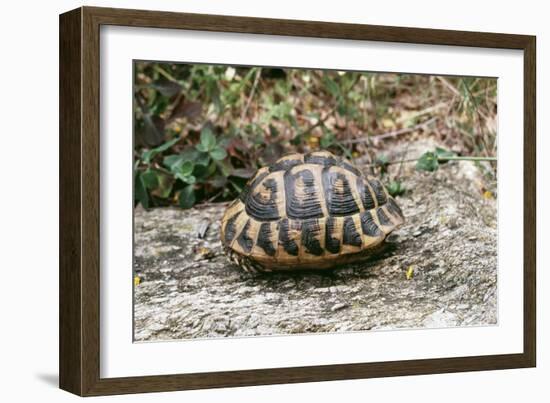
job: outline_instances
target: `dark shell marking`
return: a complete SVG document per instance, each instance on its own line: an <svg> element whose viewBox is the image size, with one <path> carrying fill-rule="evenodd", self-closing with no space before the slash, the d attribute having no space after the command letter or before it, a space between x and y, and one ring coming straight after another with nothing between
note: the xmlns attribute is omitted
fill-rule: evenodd
<svg viewBox="0 0 550 403"><path fill-rule="evenodd" d="M363 234L372 237L378 237L382 235L382 233L380 229L375 222L370 211L366 211L360 214L360 218L362 230Z"/></svg>
<svg viewBox="0 0 550 403"><path fill-rule="evenodd" d="M258 187L262 187L269 192L269 199L263 199L260 192L256 193L250 192L245 201L245 208L248 215L257 219L264 221L274 221L280 219L280 218L277 206L278 191L277 182L272 178L268 178L256 186Z"/></svg>
<svg viewBox="0 0 550 403"><path fill-rule="evenodd" d="M354 196L351 190L350 184L346 176L341 172L333 170L329 167L324 169L322 175L323 185L325 196L325 201L327 206L328 212L330 216L348 216L359 212L359 206L356 204Z"/></svg>
<svg viewBox="0 0 550 403"><path fill-rule="evenodd" d="M222 222L222 242L225 249L234 261L249 271L309 268L328 268L364 255L378 247L389 233L404 221L403 213L393 198L389 196L381 182L375 178L365 176L351 164L327 152L313 152L304 155L296 154L284 157L268 168L261 168L245 187L238 200L230 204Z"/></svg>
<svg viewBox="0 0 550 403"><path fill-rule="evenodd" d="M304 156L301 154L291 154L281 158L278 160L268 168L268 172L287 171L293 167L304 163Z"/></svg>
<svg viewBox="0 0 550 403"><path fill-rule="evenodd" d="M392 225L393 224L389 217L386 214L381 208L378 208L377 211L377 215L381 225L388 226Z"/></svg>
<svg viewBox="0 0 550 403"><path fill-rule="evenodd" d="M368 182L374 192L378 205L382 205L386 203L387 201L387 196L382 184L378 180L374 179L370 179Z"/></svg>
<svg viewBox="0 0 550 403"><path fill-rule="evenodd" d="M249 252L252 250L253 244L253 240L250 235L249 233L251 221L248 219L245 225L237 239L238 243L245 252Z"/></svg>
<svg viewBox="0 0 550 403"><path fill-rule="evenodd" d="M230 218L228 220L226 224L225 229L224 239L226 244L229 244L234 238L236 234L236 229L235 222L238 217L242 212L243 211L240 211Z"/></svg>
<svg viewBox="0 0 550 403"><path fill-rule="evenodd" d="M337 165L348 171L352 173L357 176L362 176L362 173L355 167L346 161L345 160L341 160Z"/></svg>
<svg viewBox="0 0 550 403"><path fill-rule="evenodd" d="M302 160L294 159L288 159L290 160L286 160L278 162L273 165L269 168L269 172L283 171L287 171L291 168L298 165L302 164L303 162Z"/></svg>
<svg viewBox="0 0 550 403"><path fill-rule="evenodd" d="M375 203L371 192L365 181L362 177L357 177L356 184L363 206L364 210L369 210L375 208Z"/></svg>
<svg viewBox="0 0 550 403"><path fill-rule="evenodd" d="M276 248L271 239L272 233L271 228L271 224L266 222L261 224L258 234L257 245L264 250L265 253L270 256L275 256L276 252Z"/></svg>
<svg viewBox="0 0 550 403"><path fill-rule="evenodd" d="M281 220L279 227L279 238L278 236L279 243L283 248L288 255L298 256L299 251L298 246L294 240L294 239L290 238L289 225L289 220L285 218L285 219Z"/></svg>
<svg viewBox="0 0 550 403"><path fill-rule="evenodd" d="M326 221L325 228L325 246L328 251L333 254L336 254L340 252L340 241L338 235L335 234L336 224L336 218L332 217L328 217Z"/></svg>
<svg viewBox="0 0 550 403"><path fill-rule="evenodd" d="M306 251L307 252L313 255L319 256L323 254L323 248L319 240L321 232L321 228L318 220L314 219L306 220L302 223L302 230L301 241Z"/></svg>
<svg viewBox="0 0 550 403"><path fill-rule="evenodd" d="M286 213L289 218L306 220L306 219L323 217L319 189L315 181L312 171L307 169L303 169L296 172L292 170L287 171L284 176L285 189L286 193Z"/></svg>
<svg viewBox="0 0 550 403"><path fill-rule="evenodd" d="M348 245L360 247L362 246L362 241L361 236L358 232L352 217L344 217L343 236L343 244Z"/></svg>
<svg viewBox="0 0 550 403"><path fill-rule="evenodd" d="M249 195L252 189L253 189L270 173L266 171L262 172L258 172L245 186L243 190L239 196L240 200L244 202L246 204Z"/></svg>
<svg viewBox="0 0 550 403"><path fill-rule="evenodd" d="M387 206L386 206L389 212L395 216L400 217L398 218L404 219L404 217L401 209L394 200L395 199L391 198L388 201Z"/></svg>
<svg viewBox="0 0 550 403"><path fill-rule="evenodd" d="M332 156L329 156L321 155L317 153L309 153L311 154L306 154L304 157L304 163L315 164L321 165L326 167L327 166L333 166L337 164L337 160Z"/></svg>

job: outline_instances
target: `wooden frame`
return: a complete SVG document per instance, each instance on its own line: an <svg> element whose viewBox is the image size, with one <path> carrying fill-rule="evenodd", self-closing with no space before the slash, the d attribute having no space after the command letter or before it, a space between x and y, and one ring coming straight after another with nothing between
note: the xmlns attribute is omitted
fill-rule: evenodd
<svg viewBox="0 0 550 403"><path fill-rule="evenodd" d="M60 15L60 318L60 388L84 396L270 384L319 381L391 376L532 367L536 364L536 296L535 292L536 244L536 143L535 134L536 42L533 36L409 28L287 20L83 7ZM99 30L101 25L114 25L329 38L516 49L524 51L524 329L524 349L522 354L513 354L334 365L118 378L100 378L99 255L99 178Z"/></svg>

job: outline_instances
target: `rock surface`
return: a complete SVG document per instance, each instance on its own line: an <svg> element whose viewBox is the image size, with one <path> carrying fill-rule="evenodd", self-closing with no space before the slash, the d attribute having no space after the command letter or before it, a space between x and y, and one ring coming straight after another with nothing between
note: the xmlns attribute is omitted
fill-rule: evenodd
<svg viewBox="0 0 550 403"><path fill-rule="evenodd" d="M436 173L411 173L404 183L409 192L397 198L407 222L390 237L388 250L371 261L330 271L250 275L240 270L224 256L219 239L220 222L225 206L221 204L187 210L171 209L135 210L135 254L134 271L140 282L135 287L135 340L140 341L344 331L359 331L383 329L493 325L497 323L497 259L496 200L483 198L476 184L477 169L469 162L443 164Z"/></svg>

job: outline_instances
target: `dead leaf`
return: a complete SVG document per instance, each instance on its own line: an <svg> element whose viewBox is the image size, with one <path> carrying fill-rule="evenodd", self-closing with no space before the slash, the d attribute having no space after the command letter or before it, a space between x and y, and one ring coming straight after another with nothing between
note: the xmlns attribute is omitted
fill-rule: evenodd
<svg viewBox="0 0 550 403"><path fill-rule="evenodd" d="M182 96L177 104L172 111L168 120L170 122L177 118L181 117L185 117L189 119L194 119L200 116L202 109L202 104L198 102L188 101Z"/></svg>
<svg viewBox="0 0 550 403"><path fill-rule="evenodd" d="M205 237L206 233L207 232L210 225L210 221L205 219L206 220L201 221L198 228L198 237L202 239Z"/></svg>

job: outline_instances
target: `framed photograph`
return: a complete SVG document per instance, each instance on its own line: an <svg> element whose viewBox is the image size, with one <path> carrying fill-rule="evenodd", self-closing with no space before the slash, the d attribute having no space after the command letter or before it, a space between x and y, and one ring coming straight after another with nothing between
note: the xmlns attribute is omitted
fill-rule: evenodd
<svg viewBox="0 0 550 403"><path fill-rule="evenodd" d="M535 117L535 36L84 7L60 15L60 388L82 396L534 367L536 362L535 287L536 192Z"/></svg>

